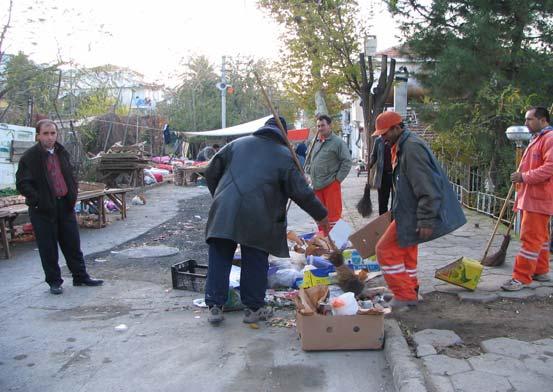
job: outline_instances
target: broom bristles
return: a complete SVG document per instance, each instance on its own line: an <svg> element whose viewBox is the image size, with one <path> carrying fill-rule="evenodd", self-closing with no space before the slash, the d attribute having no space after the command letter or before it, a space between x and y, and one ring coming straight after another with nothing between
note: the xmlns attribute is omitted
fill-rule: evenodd
<svg viewBox="0 0 553 392"><path fill-rule="evenodd" d="M504 264L505 262L507 250L511 239L511 235L504 235L504 238L499 250L496 253L486 257L486 258L481 261L481 264L488 267L498 267Z"/></svg>
<svg viewBox="0 0 553 392"><path fill-rule="evenodd" d="M372 203L370 196L370 185L368 182L365 186L363 196L359 201L356 206L357 209L359 213L362 217L367 217L373 212Z"/></svg>

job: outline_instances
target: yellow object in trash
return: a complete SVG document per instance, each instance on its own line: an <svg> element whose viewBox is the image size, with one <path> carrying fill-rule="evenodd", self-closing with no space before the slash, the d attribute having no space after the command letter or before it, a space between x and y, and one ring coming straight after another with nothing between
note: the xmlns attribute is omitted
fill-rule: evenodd
<svg viewBox="0 0 553 392"><path fill-rule="evenodd" d="M467 289L473 291L476 289L482 273L483 267L481 263L475 260L463 257L449 264L444 267L437 270L435 274L436 278L447 282Z"/></svg>
<svg viewBox="0 0 553 392"><path fill-rule="evenodd" d="M304 275L303 282L300 288L307 288L314 287L320 285L331 285L331 278L329 275L329 269L316 269L304 271Z"/></svg>

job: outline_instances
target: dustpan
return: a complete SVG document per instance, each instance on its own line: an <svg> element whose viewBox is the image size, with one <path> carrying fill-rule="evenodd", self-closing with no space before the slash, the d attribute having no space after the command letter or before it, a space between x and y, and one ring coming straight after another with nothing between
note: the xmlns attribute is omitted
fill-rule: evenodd
<svg viewBox="0 0 553 392"><path fill-rule="evenodd" d="M467 289L473 291L475 290L479 282L483 268L482 264L478 261L465 257L461 257L455 261L435 271L435 278Z"/></svg>

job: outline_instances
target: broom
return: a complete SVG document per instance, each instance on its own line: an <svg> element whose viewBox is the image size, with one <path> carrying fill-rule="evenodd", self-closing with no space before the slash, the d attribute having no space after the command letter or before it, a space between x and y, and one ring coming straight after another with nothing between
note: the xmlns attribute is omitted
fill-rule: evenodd
<svg viewBox="0 0 553 392"><path fill-rule="evenodd" d="M364 192L362 197L359 201L356 206L357 210L362 217L367 217L373 212L372 203L370 195L370 184L367 180L367 182L365 185Z"/></svg>
<svg viewBox="0 0 553 392"><path fill-rule="evenodd" d="M509 244L510 240L510 235L508 234L508 241L505 237L500 250L496 254L492 255L488 258L487 256L491 246L493 240L508 204L511 196L514 189L514 183L512 183L509 190L504 203L500 211L496 224L485 249L484 254L481 260L481 264L486 265L490 265L484 263L493 263L489 266L497 266L503 264L505 260L506 250ZM512 225L511 223L509 226L508 232L509 233ZM503 247L504 251L502 252Z"/></svg>
<svg viewBox="0 0 553 392"><path fill-rule="evenodd" d="M495 253L482 259L481 264L488 267L499 267L505 263L506 255L507 250L511 239L510 232L512 228L514 220L516 215L514 214L510 221L508 228L505 235L504 235L502 243L499 250Z"/></svg>

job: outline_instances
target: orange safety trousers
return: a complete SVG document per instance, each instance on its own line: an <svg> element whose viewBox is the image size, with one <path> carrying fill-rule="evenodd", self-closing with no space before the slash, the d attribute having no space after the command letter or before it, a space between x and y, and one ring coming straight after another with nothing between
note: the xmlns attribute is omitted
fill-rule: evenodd
<svg viewBox="0 0 553 392"><path fill-rule="evenodd" d="M523 211L522 216L520 237L521 241L521 246L519 252L515 258L515 264L512 277L523 284L531 284L533 275L549 273L550 243L549 222L550 216L534 212Z"/></svg>
<svg viewBox="0 0 553 392"><path fill-rule="evenodd" d="M414 245L406 247L400 247L397 238L397 227L395 219L391 223L378 242L376 246L376 254L377 260L380 265L383 276L389 288L392 292L395 298L399 300L413 301L418 299L417 259L418 255L418 245Z"/></svg>
<svg viewBox="0 0 553 392"><path fill-rule="evenodd" d="M339 181L335 180L327 186L318 190L315 190L315 194L328 211L328 219L330 224L330 228L334 227L337 221L340 220L342 213L342 206L341 185ZM322 231L322 229L319 225L319 231Z"/></svg>

